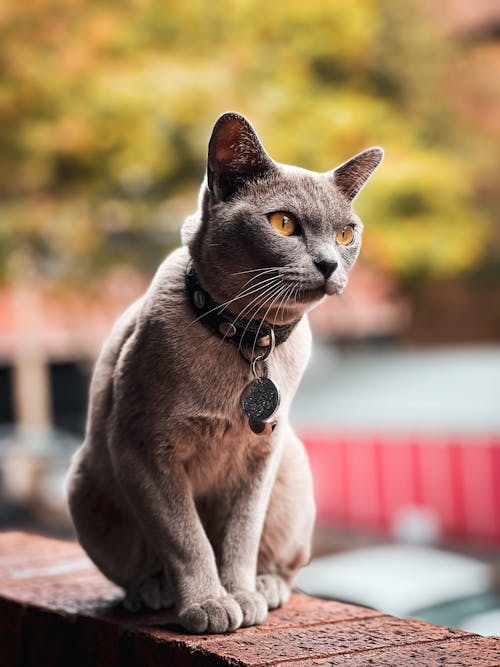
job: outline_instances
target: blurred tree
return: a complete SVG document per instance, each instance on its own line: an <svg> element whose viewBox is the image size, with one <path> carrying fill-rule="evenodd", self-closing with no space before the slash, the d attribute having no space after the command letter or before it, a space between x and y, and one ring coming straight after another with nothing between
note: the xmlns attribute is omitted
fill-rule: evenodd
<svg viewBox="0 0 500 667"><path fill-rule="evenodd" d="M490 221L476 195L485 165L464 151L458 124L442 91L455 59L454 43L445 40L415 2L394 0L317 0L270 3L259 0L228 0L222 3L133 0L123 1L35 0L6 4L0 9L0 261L4 279L31 270L56 277L86 279L116 263L131 262L150 272L177 239L177 229L185 213L194 206L194 191L203 176L207 136L214 120L222 111L233 108L245 113L255 125L270 153L278 160L324 171L374 142L386 148L386 160L375 181L359 198L359 211L367 220L366 256L404 277L419 273L455 275L480 262L491 235ZM475 147L473 132L466 144Z"/></svg>

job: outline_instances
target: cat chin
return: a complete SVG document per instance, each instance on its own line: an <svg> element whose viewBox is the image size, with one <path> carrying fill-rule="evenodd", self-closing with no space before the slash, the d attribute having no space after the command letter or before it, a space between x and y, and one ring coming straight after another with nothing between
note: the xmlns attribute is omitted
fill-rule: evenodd
<svg viewBox="0 0 500 667"><path fill-rule="evenodd" d="M344 286L334 285L325 285L324 290L325 294L329 296L332 295L340 295L342 294L344 290Z"/></svg>
<svg viewBox="0 0 500 667"><path fill-rule="evenodd" d="M318 302L323 300L327 296L342 293L344 288L337 285L327 285L327 284L319 287L311 288L306 290L302 290L297 297L297 301L302 303L316 305Z"/></svg>

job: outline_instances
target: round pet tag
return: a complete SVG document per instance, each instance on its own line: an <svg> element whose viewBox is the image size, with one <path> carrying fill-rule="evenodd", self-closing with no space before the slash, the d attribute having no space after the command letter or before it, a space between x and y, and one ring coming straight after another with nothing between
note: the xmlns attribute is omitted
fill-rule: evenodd
<svg viewBox="0 0 500 667"><path fill-rule="evenodd" d="M272 380L267 377L255 378L244 389L241 396L241 405L246 416L253 422L262 422L268 419L274 415L278 408L280 403L280 394L278 386Z"/></svg>

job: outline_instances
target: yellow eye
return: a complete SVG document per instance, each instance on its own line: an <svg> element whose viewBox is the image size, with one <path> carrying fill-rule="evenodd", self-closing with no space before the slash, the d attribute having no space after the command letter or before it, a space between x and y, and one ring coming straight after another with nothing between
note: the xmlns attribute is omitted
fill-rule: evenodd
<svg viewBox="0 0 500 667"><path fill-rule="evenodd" d="M336 242L341 245L346 246L352 243L354 236L354 229L352 225L348 225L336 233Z"/></svg>
<svg viewBox="0 0 500 667"><path fill-rule="evenodd" d="M268 217L269 221L274 230L282 235L286 236L290 236L294 234L298 229L298 225L294 218L289 214L280 211L272 213Z"/></svg>

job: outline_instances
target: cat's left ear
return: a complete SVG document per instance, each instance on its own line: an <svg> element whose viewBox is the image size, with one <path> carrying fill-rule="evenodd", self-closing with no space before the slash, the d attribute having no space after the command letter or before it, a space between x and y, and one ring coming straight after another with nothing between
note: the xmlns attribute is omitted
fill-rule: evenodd
<svg viewBox="0 0 500 667"><path fill-rule="evenodd" d="M352 201L356 196L382 160L384 153L380 147L372 147L356 155L349 160L338 167L330 173L333 177L335 184L348 200Z"/></svg>
<svg viewBox="0 0 500 667"><path fill-rule="evenodd" d="M209 142L207 168L207 181L210 191L219 199L225 200L229 198L247 181L262 175L273 167L274 163L264 149L250 123L240 114L233 112L229 112L222 115L216 122Z"/></svg>

